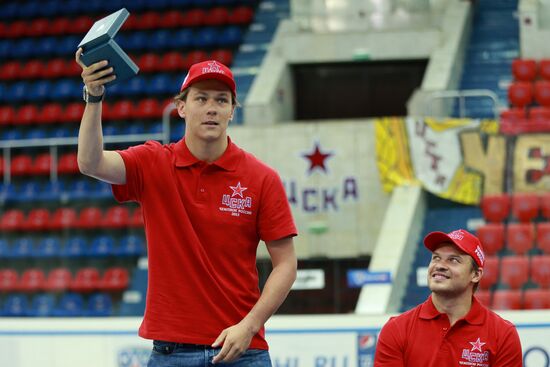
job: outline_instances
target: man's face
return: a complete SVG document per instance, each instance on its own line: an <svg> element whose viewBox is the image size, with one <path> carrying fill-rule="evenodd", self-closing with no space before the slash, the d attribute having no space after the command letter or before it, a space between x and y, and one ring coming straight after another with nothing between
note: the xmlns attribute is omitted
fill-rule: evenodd
<svg viewBox="0 0 550 367"><path fill-rule="evenodd" d="M189 92L185 101L180 101L177 106L179 115L185 119L186 123L186 136L203 140L208 142L226 138L226 132L229 122L232 117L234 108L231 101L232 96L230 90L224 83L212 79L195 83L189 88Z"/></svg>
<svg viewBox="0 0 550 367"><path fill-rule="evenodd" d="M455 296L463 293L481 278L482 270L474 271L472 264L472 258L452 244L448 243L444 243L433 252L431 261L428 268L428 285L431 291L435 293L447 296Z"/></svg>

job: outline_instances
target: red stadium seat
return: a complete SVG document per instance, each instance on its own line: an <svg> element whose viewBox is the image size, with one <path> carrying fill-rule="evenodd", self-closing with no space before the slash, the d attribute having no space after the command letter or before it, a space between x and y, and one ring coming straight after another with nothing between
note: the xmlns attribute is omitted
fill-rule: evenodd
<svg viewBox="0 0 550 367"><path fill-rule="evenodd" d="M0 175L3 175L4 174L5 164L3 156L0 156Z"/></svg>
<svg viewBox="0 0 550 367"><path fill-rule="evenodd" d="M110 117L115 120L126 120L131 118L134 111L134 103L129 100L123 100L117 102L113 104L110 112Z"/></svg>
<svg viewBox="0 0 550 367"><path fill-rule="evenodd" d="M539 76L546 80L550 80L550 59L541 59L539 62Z"/></svg>
<svg viewBox="0 0 550 367"><path fill-rule="evenodd" d="M157 54L151 53L143 53L137 60L137 64L138 64L141 71L145 73L150 72L155 72L159 71L161 67L161 63L160 58Z"/></svg>
<svg viewBox="0 0 550 367"><path fill-rule="evenodd" d="M128 272L125 268L119 267L114 267L106 270L100 282L99 288L104 291L113 292L119 292L124 290L128 287L129 283L129 276Z"/></svg>
<svg viewBox="0 0 550 367"><path fill-rule="evenodd" d="M20 72L20 77L24 79L33 79L40 78L43 76L44 66L42 62L38 60L30 60L23 65Z"/></svg>
<svg viewBox="0 0 550 367"><path fill-rule="evenodd" d="M514 59L512 62L512 73L515 80L528 82L534 80L537 74L537 62L533 59Z"/></svg>
<svg viewBox="0 0 550 367"><path fill-rule="evenodd" d="M550 309L550 290L544 289L529 289L524 292L523 299L523 309Z"/></svg>
<svg viewBox="0 0 550 367"><path fill-rule="evenodd" d="M142 227L144 226L144 222L143 218L142 209L141 207L137 207L132 213L131 217L129 219L129 223L128 223L130 227Z"/></svg>
<svg viewBox="0 0 550 367"><path fill-rule="evenodd" d="M198 27L203 25L206 15L205 11L201 9L193 9L183 13L181 20L181 26L184 27Z"/></svg>
<svg viewBox="0 0 550 367"><path fill-rule="evenodd" d="M14 176L22 176L32 174L32 157L26 154L22 154L17 156L13 157L11 164L11 174Z"/></svg>
<svg viewBox="0 0 550 367"><path fill-rule="evenodd" d="M184 70L186 66L186 62L184 57L180 52L176 51L172 51L167 53L162 56L161 60L160 67L162 71L180 71Z"/></svg>
<svg viewBox="0 0 550 367"><path fill-rule="evenodd" d="M48 153L43 153L38 155L37 155L34 160L31 169L32 174L37 175L46 175L50 174L51 166L51 155Z"/></svg>
<svg viewBox="0 0 550 367"><path fill-rule="evenodd" d="M531 263L530 268L531 276L531 280L542 288L546 288L550 287L550 255L536 255L531 257Z"/></svg>
<svg viewBox="0 0 550 367"><path fill-rule="evenodd" d="M168 11L161 15L161 23L163 27L168 28L179 28L181 25L183 20L183 16L181 12L177 10L170 10L172 11Z"/></svg>
<svg viewBox="0 0 550 367"><path fill-rule="evenodd" d="M44 283L44 290L52 292L57 292L64 291L69 288L72 280L72 275L69 269L64 267L60 267L62 268L57 268L53 269L49 272L47 277Z"/></svg>
<svg viewBox="0 0 550 367"><path fill-rule="evenodd" d="M504 246L505 230L504 224L500 223L490 223L483 226L479 227L477 231L477 235L483 246L485 253L489 256L497 254Z"/></svg>
<svg viewBox="0 0 550 367"><path fill-rule="evenodd" d="M540 200L541 212L542 216L546 219L550 219L550 192L544 192L540 194Z"/></svg>
<svg viewBox="0 0 550 367"><path fill-rule="evenodd" d="M533 100L533 89L531 83L523 82L514 82L509 86L508 93L508 97L510 102L513 106L520 107L525 107L531 104Z"/></svg>
<svg viewBox="0 0 550 367"><path fill-rule="evenodd" d="M208 54L204 51L199 50L195 50L188 53L185 58L185 62L184 67L185 69L189 69L193 64L204 61L208 60L209 58Z"/></svg>
<svg viewBox="0 0 550 367"><path fill-rule="evenodd" d="M23 229L23 225L25 220L25 215L22 210L18 209L11 209L6 211L5 211L0 220L0 230L5 231L10 231L19 230Z"/></svg>
<svg viewBox="0 0 550 367"><path fill-rule="evenodd" d="M79 169L77 159L77 152L67 153L60 156L58 163L58 173L63 174L76 174L80 172Z"/></svg>
<svg viewBox="0 0 550 367"><path fill-rule="evenodd" d="M129 221L129 217L130 217L128 208L123 206L115 206L107 209L104 216L102 220L101 226L107 228L113 229L114 228L123 228L128 227Z"/></svg>
<svg viewBox="0 0 550 367"><path fill-rule="evenodd" d="M499 256L487 256L485 264L483 268L483 275L480 282L480 288L487 289L498 283L499 275Z"/></svg>
<svg viewBox="0 0 550 367"><path fill-rule="evenodd" d="M5 33L5 37L8 38L17 38L25 36L28 25L26 21L21 20L17 20L10 23L9 27L6 28Z"/></svg>
<svg viewBox="0 0 550 367"><path fill-rule="evenodd" d="M50 103L44 105L41 110L38 114L35 120L39 123L44 123L48 124L61 122L63 111L62 105L58 103Z"/></svg>
<svg viewBox="0 0 550 367"><path fill-rule="evenodd" d="M103 215L100 209L96 207L89 207L82 209L78 217L78 220L75 227L86 229L90 229L99 227L101 223Z"/></svg>
<svg viewBox="0 0 550 367"><path fill-rule="evenodd" d="M500 283L506 285L513 289L517 289L521 287L528 281L529 275L529 258L524 256L506 256L501 259L500 278Z"/></svg>
<svg viewBox="0 0 550 367"><path fill-rule="evenodd" d="M161 22L161 18L159 14L159 13L152 11L147 11L149 12L142 13L139 17L139 21L138 23L139 29L149 30L164 27L164 26Z"/></svg>
<svg viewBox="0 0 550 367"><path fill-rule="evenodd" d="M28 212L27 218L23 225L24 229L31 231L39 231L47 229L49 227L50 217L50 213L47 209L41 208L36 208L38 209L33 209Z"/></svg>
<svg viewBox="0 0 550 367"><path fill-rule="evenodd" d="M11 106L7 105L5 106L0 106L0 126L4 126L12 124L16 123L15 122L15 117L16 113L14 108Z"/></svg>
<svg viewBox="0 0 550 367"><path fill-rule="evenodd" d="M94 19L89 16L83 15L78 17L77 17L70 22L70 26L67 30L68 32L78 34L86 34L91 27L94 23Z"/></svg>
<svg viewBox="0 0 550 367"><path fill-rule="evenodd" d="M80 122L81 119L84 111L84 106L82 103L78 102L74 102L67 105L66 105L65 109L61 117L61 121L64 122Z"/></svg>
<svg viewBox="0 0 550 367"><path fill-rule="evenodd" d="M506 194L497 194L495 195L486 195L482 197L481 202L481 209L484 217L487 221L492 222L501 222L508 218L510 210L510 197Z"/></svg>
<svg viewBox="0 0 550 367"><path fill-rule="evenodd" d="M82 73L82 69L78 63L77 63L73 60L67 60L65 67L64 74L64 76L71 77L80 77L81 73Z"/></svg>
<svg viewBox="0 0 550 367"><path fill-rule="evenodd" d="M65 59L60 58L56 58L48 61L45 65L43 74L45 78L49 79L58 78L64 76L66 71L66 67L67 63Z"/></svg>
<svg viewBox="0 0 550 367"><path fill-rule="evenodd" d="M36 292L42 290L44 286L45 280L45 275L42 269L32 268L33 269L28 269L23 272L20 279L18 284L17 289L24 292Z"/></svg>
<svg viewBox="0 0 550 367"><path fill-rule="evenodd" d="M19 61L8 61L10 62L6 62L1 66L0 67L0 79L3 80L11 80L18 79L21 71L21 65Z"/></svg>
<svg viewBox="0 0 550 367"><path fill-rule="evenodd" d="M98 289L100 284L100 278L99 269L92 267L87 267L81 269L77 271L72 282L69 287L70 290L77 292L86 293L94 291Z"/></svg>
<svg viewBox="0 0 550 367"><path fill-rule="evenodd" d="M540 106L550 107L550 81L545 80L541 80L536 82L535 83L535 99Z"/></svg>
<svg viewBox="0 0 550 367"><path fill-rule="evenodd" d="M219 62L225 65L231 65L233 58L231 51L222 49L218 49L220 50L215 50L211 53L210 58Z"/></svg>
<svg viewBox="0 0 550 367"><path fill-rule="evenodd" d="M0 269L0 292L11 292L17 289L17 287L19 280L19 276L17 272L13 269Z"/></svg>
<svg viewBox="0 0 550 367"><path fill-rule="evenodd" d="M539 211L539 202L540 202L538 194L532 193L514 193L512 196L512 211L515 217L522 222L529 222L538 217Z"/></svg>
<svg viewBox="0 0 550 367"><path fill-rule="evenodd" d="M34 37L43 36L47 34L48 34L50 26L51 26L49 19L45 18L36 18L38 19L33 19L30 23L26 32L28 36Z"/></svg>
<svg viewBox="0 0 550 367"><path fill-rule="evenodd" d="M135 109L134 113L134 117L141 119L154 119L161 118L163 112L162 107L157 99L152 98L148 98L139 101Z"/></svg>
<svg viewBox="0 0 550 367"><path fill-rule="evenodd" d="M77 222L78 218L77 214L74 208L63 208L63 207L55 210L52 215L49 227L54 230L64 229L69 228L76 227Z"/></svg>
<svg viewBox="0 0 550 367"><path fill-rule="evenodd" d="M239 6L233 10L229 16L228 21L231 24L240 25L244 25L249 24L252 20L254 15L254 11L249 7L243 6Z"/></svg>
<svg viewBox="0 0 550 367"><path fill-rule="evenodd" d="M497 290L493 292L492 304L492 308L496 310L515 310L522 309L523 304L522 299L522 292L519 290Z"/></svg>
<svg viewBox="0 0 550 367"><path fill-rule="evenodd" d="M226 8L222 7L215 7L206 12L206 16L204 20L204 25L209 26L221 26L225 25L228 21L229 17L229 12Z"/></svg>
<svg viewBox="0 0 550 367"><path fill-rule="evenodd" d="M27 125L35 123L38 115L38 107L34 104L29 104L21 107L17 110L15 118L15 123L23 125Z"/></svg>
<svg viewBox="0 0 550 367"><path fill-rule="evenodd" d="M510 223L507 227L507 234L506 238L507 248L512 251L517 255L523 255L525 254L534 247L534 225L531 223Z"/></svg>
<svg viewBox="0 0 550 367"><path fill-rule="evenodd" d="M56 18L52 20L49 30L49 34L52 35L64 35L68 33L71 26L71 21L67 18Z"/></svg>
<svg viewBox="0 0 550 367"><path fill-rule="evenodd" d="M129 30L135 30L140 28L139 25L139 21L140 21L139 17L130 16L124 23L122 27L123 32L124 31Z"/></svg>
<svg viewBox="0 0 550 367"><path fill-rule="evenodd" d="M539 123L543 123L545 124L550 122L550 108L548 107L531 107L529 111L529 122Z"/></svg>
<svg viewBox="0 0 550 367"><path fill-rule="evenodd" d="M550 254L550 222L540 222L536 224L536 235L537 246L542 252L546 254Z"/></svg>
<svg viewBox="0 0 550 367"><path fill-rule="evenodd" d="M492 292L489 290L484 289L480 289L476 291L475 296L478 300L482 304L487 307L491 307L491 300Z"/></svg>

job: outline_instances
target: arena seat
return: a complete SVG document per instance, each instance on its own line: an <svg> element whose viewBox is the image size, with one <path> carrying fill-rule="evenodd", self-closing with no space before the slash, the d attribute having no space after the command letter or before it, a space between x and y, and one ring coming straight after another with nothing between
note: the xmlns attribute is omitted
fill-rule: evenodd
<svg viewBox="0 0 550 367"><path fill-rule="evenodd" d="M41 153L34 158L32 165L30 169L32 174L35 175L48 175L50 174L51 166L51 155L48 153Z"/></svg>
<svg viewBox="0 0 550 367"><path fill-rule="evenodd" d="M218 42L219 38L218 30L213 27L202 27L197 30L194 38L193 43L194 47L201 49L206 49L214 47L219 46Z"/></svg>
<svg viewBox="0 0 550 367"><path fill-rule="evenodd" d="M98 293L91 295L88 304L86 315L92 317L98 317L98 316L102 317L111 316L113 312L113 302L111 298L108 294L102 293Z"/></svg>
<svg viewBox="0 0 550 367"><path fill-rule="evenodd" d="M143 238L137 235L129 235L121 237L120 246L115 249L115 255L123 257L137 257L142 256L146 254L145 244Z"/></svg>
<svg viewBox="0 0 550 367"><path fill-rule="evenodd" d="M87 252L87 247L88 245L86 240L81 236L73 236L68 238L65 242L63 247L61 250L61 256L68 258L75 258L84 257Z"/></svg>
<svg viewBox="0 0 550 367"><path fill-rule="evenodd" d="M550 108L548 107L531 107L529 110L529 122L534 123L539 123L546 124L550 122Z"/></svg>
<svg viewBox="0 0 550 367"><path fill-rule="evenodd" d="M137 207L132 213L129 220L129 227L134 227L132 228L139 227L143 227L144 225L143 216L141 207Z"/></svg>
<svg viewBox="0 0 550 367"><path fill-rule="evenodd" d="M523 309L550 309L550 290L546 289L528 289L524 291L523 300Z"/></svg>
<svg viewBox="0 0 550 367"><path fill-rule="evenodd" d="M507 227L506 243L507 245L506 247L517 255L523 255L530 251L534 246L534 235L535 237L534 224L532 223L510 223Z"/></svg>
<svg viewBox="0 0 550 367"><path fill-rule="evenodd" d="M171 10L161 14L161 19L160 21L163 27L170 28L179 28L182 24L183 20L183 16L182 13L178 10Z"/></svg>
<svg viewBox="0 0 550 367"><path fill-rule="evenodd" d="M95 22L93 18L89 16L85 15L82 15L70 20L70 25L68 29L67 28L67 32L78 34L82 34L83 35L87 33L94 23Z"/></svg>
<svg viewBox="0 0 550 367"><path fill-rule="evenodd" d="M0 269L0 292L3 293L7 292L11 292L16 291L19 280L19 275L16 270L9 268Z"/></svg>
<svg viewBox="0 0 550 367"><path fill-rule="evenodd" d="M120 228L124 228L128 226L129 221L129 217L130 217L128 208L123 206L115 206L107 209L104 216L102 220L101 226L105 228L111 228L109 229Z"/></svg>
<svg viewBox="0 0 550 367"><path fill-rule="evenodd" d="M134 105L133 101L129 100L122 100L116 102L113 104L109 115L111 119L118 120L126 120L131 119L134 111Z"/></svg>
<svg viewBox="0 0 550 367"><path fill-rule="evenodd" d="M77 161L77 152L72 152L70 153L65 153L59 157L58 166L58 173L63 174L76 174L80 172Z"/></svg>
<svg viewBox="0 0 550 367"><path fill-rule="evenodd" d="M23 229L30 231L42 231L48 229L50 220L50 213L47 209L41 208L36 208L30 210L24 223L23 224Z"/></svg>
<svg viewBox="0 0 550 367"><path fill-rule="evenodd" d="M73 102L66 105L63 113L61 117L61 122L80 122L81 119L84 112L84 105L80 102Z"/></svg>
<svg viewBox="0 0 550 367"><path fill-rule="evenodd" d="M500 223L489 223L478 228L477 235L483 246L485 253L489 256L497 254L504 246L505 230L504 224Z"/></svg>
<svg viewBox="0 0 550 367"><path fill-rule="evenodd" d="M208 10L204 19L204 25L209 26L223 26L228 22L229 18L229 12L227 8L219 6L217 6Z"/></svg>
<svg viewBox="0 0 550 367"><path fill-rule="evenodd" d="M497 194L495 195L486 195L482 197L480 206L484 217L487 221L492 222L501 222L508 218L510 211L511 201L509 196L506 194Z"/></svg>
<svg viewBox="0 0 550 367"><path fill-rule="evenodd" d="M183 28L192 27L199 27L203 25L206 17L206 12L202 9L193 9L188 11L184 12L180 20L180 23Z"/></svg>
<svg viewBox="0 0 550 367"><path fill-rule="evenodd" d="M61 104L57 103L50 103L43 105L40 111L34 120L39 123L44 123L49 124L61 122L63 112L63 108Z"/></svg>
<svg viewBox="0 0 550 367"><path fill-rule="evenodd" d="M125 268L121 267L114 267L106 269L101 279L99 288L103 291L110 292L120 292L128 288L129 282L129 276L128 272Z"/></svg>
<svg viewBox="0 0 550 367"><path fill-rule="evenodd" d="M43 77L44 67L43 63L40 60L32 59L23 64L20 71L20 77L24 79L37 79Z"/></svg>
<svg viewBox="0 0 550 367"><path fill-rule="evenodd" d="M543 59L539 60L539 75L545 80L550 80L550 59Z"/></svg>
<svg viewBox="0 0 550 367"><path fill-rule="evenodd" d="M195 50L188 53L185 58L185 69L190 69L191 66L196 63L208 60L209 58L208 54L205 51L201 50Z"/></svg>
<svg viewBox="0 0 550 367"><path fill-rule="evenodd" d="M107 257L113 255L114 251L114 241L112 236L108 235L101 235L96 237L92 240L91 244L87 252L87 257Z"/></svg>
<svg viewBox="0 0 550 367"><path fill-rule="evenodd" d="M38 107L34 104L27 104L29 105L24 105L18 108L16 113L15 120L15 124L25 125L29 125L34 123L37 117L38 113Z"/></svg>
<svg viewBox="0 0 550 367"><path fill-rule="evenodd" d="M171 51L173 52L168 52L162 55L159 65L159 69L163 71L169 72L174 71L183 71L185 68L185 59L181 52L175 51Z"/></svg>
<svg viewBox="0 0 550 367"><path fill-rule="evenodd" d="M154 53L150 53L145 53L140 56L136 59L136 62L139 66L141 72L145 73L152 72L156 72L162 69L161 57Z"/></svg>
<svg viewBox="0 0 550 367"><path fill-rule="evenodd" d="M231 51L230 50L222 49L218 49L213 51L210 55L210 58L216 60L225 65L230 66L232 63L233 59L233 55Z"/></svg>
<svg viewBox="0 0 550 367"><path fill-rule="evenodd" d="M91 229L99 227L102 220L103 215L101 210L97 207L87 207L82 209L79 215L76 225L77 228L86 229Z"/></svg>
<svg viewBox="0 0 550 367"><path fill-rule="evenodd" d="M522 309L523 305L522 298L522 292L519 290L511 290L501 289L493 292L492 304L492 308L496 310L513 310Z"/></svg>
<svg viewBox="0 0 550 367"><path fill-rule="evenodd" d="M233 9L230 14L228 18L228 23L236 25L246 25L248 24L253 20L254 12L252 8L245 6L240 6Z"/></svg>
<svg viewBox="0 0 550 367"><path fill-rule="evenodd" d="M500 283L508 286L513 289L517 289L521 287L528 281L529 275L529 258L522 256L506 256L501 258L500 277Z"/></svg>
<svg viewBox="0 0 550 367"><path fill-rule="evenodd" d="M44 290L51 292L59 292L64 291L69 288L72 280L72 275L68 267L59 267L53 269L49 272L47 277L44 283Z"/></svg>
<svg viewBox="0 0 550 367"><path fill-rule="evenodd" d="M172 31L165 29L161 29L153 32L149 35L148 44L148 48L154 51L161 52L171 47L172 41Z"/></svg>
<svg viewBox="0 0 550 367"><path fill-rule="evenodd" d="M26 35L33 37L37 37L42 36L49 33L51 25L50 20L47 18L39 18L29 21L28 27L26 31Z"/></svg>
<svg viewBox="0 0 550 367"><path fill-rule="evenodd" d="M15 259L31 258L34 254L34 246L35 248L34 240L30 237L20 237L16 238L12 244L11 249L9 256L10 258Z"/></svg>
<svg viewBox="0 0 550 367"><path fill-rule="evenodd" d="M35 257L38 258L54 258L60 255L61 244L58 237L48 236L40 239L37 245Z"/></svg>
<svg viewBox="0 0 550 367"><path fill-rule="evenodd" d="M6 106L0 106L0 126L4 126L12 124L16 123L15 122L15 118L16 112L15 110L12 106L8 105Z"/></svg>
<svg viewBox="0 0 550 367"><path fill-rule="evenodd" d="M138 15L139 20L136 26L143 30L154 30L165 27L161 22L161 17L159 13L154 11L148 11Z"/></svg>
<svg viewBox="0 0 550 367"><path fill-rule="evenodd" d="M508 93L508 98L510 102L513 106L520 107L520 108L525 107L531 104L533 100L533 87L531 83L523 82L514 82L509 86Z"/></svg>
<svg viewBox="0 0 550 367"><path fill-rule="evenodd" d="M185 27L182 29L175 30L171 40L171 44L172 48L177 49L186 49L192 47L194 34L192 30Z"/></svg>
<svg viewBox="0 0 550 367"><path fill-rule="evenodd" d="M490 290L484 289L480 289L476 291L475 296L483 305L487 307L491 307L491 301L492 293Z"/></svg>
<svg viewBox="0 0 550 367"><path fill-rule="evenodd" d="M37 294L32 297L30 306L27 311L27 316L36 317L47 317L53 315L54 308L55 304L55 300L54 295L50 294Z"/></svg>
<svg viewBox="0 0 550 367"><path fill-rule="evenodd" d="M65 207L60 207L55 210L52 215L49 227L54 230L66 229L71 228L75 226L77 222L77 214L75 208Z"/></svg>
<svg viewBox="0 0 550 367"><path fill-rule="evenodd" d="M2 310L2 316L11 317L21 317L26 316L28 307L28 301L26 296L21 294L11 294L6 297Z"/></svg>
<svg viewBox="0 0 550 367"><path fill-rule="evenodd" d="M487 256L486 259L485 264L483 268L483 275L481 279L479 287L483 289L488 289L498 283L499 275L499 256Z"/></svg>
<svg viewBox="0 0 550 367"><path fill-rule="evenodd" d="M535 82L534 89L534 97L537 103L542 106L549 107L550 107L550 81L546 80L540 80Z"/></svg>
<svg viewBox="0 0 550 367"><path fill-rule="evenodd" d="M24 212L20 209L10 209L5 211L2 216L0 220L0 230L5 231L12 231L19 230L23 229L23 225L25 220L25 216Z"/></svg>
<svg viewBox="0 0 550 367"><path fill-rule="evenodd" d="M39 199L39 192L41 191L40 184L35 181L28 181L21 184L17 189L16 194L13 198L14 201L23 202L30 202Z"/></svg>
<svg viewBox="0 0 550 367"><path fill-rule="evenodd" d="M22 66L20 62L16 60L12 60L14 61L7 61L0 66L0 80L14 80L19 79Z"/></svg>
<svg viewBox="0 0 550 367"><path fill-rule="evenodd" d="M530 272L531 280L540 287L545 288L550 287L550 255L535 255L531 257Z"/></svg>
<svg viewBox="0 0 550 367"><path fill-rule="evenodd" d="M135 107L134 116L139 119L154 119L161 118L163 113L162 107L160 103L157 99L151 98L147 98L139 101Z"/></svg>
<svg viewBox="0 0 550 367"><path fill-rule="evenodd" d="M537 235L536 239L537 243L537 247L545 254L550 254L550 222L540 222L536 224L536 231Z"/></svg>
<svg viewBox="0 0 550 367"><path fill-rule="evenodd" d="M88 293L97 290L99 285L100 277L99 270L94 267L86 267L78 270L75 275L69 287L71 291L82 293Z"/></svg>
<svg viewBox="0 0 550 367"><path fill-rule="evenodd" d="M22 292L36 292L42 290L45 280L45 275L42 269L35 268L31 268L24 271L21 275L21 277L17 286L17 289Z"/></svg>
<svg viewBox="0 0 550 367"><path fill-rule="evenodd" d="M84 312L83 307L84 301L82 295L75 293L65 293L61 298L57 306L54 311L54 316L69 317L83 316Z"/></svg>

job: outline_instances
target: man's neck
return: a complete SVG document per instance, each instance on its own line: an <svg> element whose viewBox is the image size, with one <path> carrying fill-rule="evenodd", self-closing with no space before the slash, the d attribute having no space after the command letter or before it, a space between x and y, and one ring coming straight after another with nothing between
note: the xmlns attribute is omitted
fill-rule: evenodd
<svg viewBox="0 0 550 367"><path fill-rule="evenodd" d="M209 142L197 139L190 139L186 136L185 141L186 145L191 153L200 160L208 163L212 163L222 156L228 146L228 139L225 135L224 138Z"/></svg>
<svg viewBox="0 0 550 367"><path fill-rule="evenodd" d="M455 324L454 323L467 315L471 308L472 302L472 295L467 292L466 293L452 297L448 297L444 295L432 293L432 301L435 307L440 313L444 313L448 316L451 326Z"/></svg>

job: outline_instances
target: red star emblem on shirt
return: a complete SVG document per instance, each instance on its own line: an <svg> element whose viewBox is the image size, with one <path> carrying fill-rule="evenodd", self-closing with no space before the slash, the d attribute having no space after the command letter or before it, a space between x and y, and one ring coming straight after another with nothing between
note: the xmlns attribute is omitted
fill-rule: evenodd
<svg viewBox="0 0 550 367"><path fill-rule="evenodd" d="M485 342L481 342L479 336L475 342L469 342L472 346L471 351L475 351L478 350L479 352L483 352L482 350L482 346L486 344Z"/></svg>
<svg viewBox="0 0 550 367"><path fill-rule="evenodd" d="M243 194L242 193L247 189L246 187L242 187L240 182L237 182L239 183L235 186L229 186L233 191L231 197L233 197L237 195L243 198Z"/></svg>
<svg viewBox="0 0 550 367"><path fill-rule="evenodd" d="M308 172L310 173L317 168L323 170L326 174L327 170L325 164L325 160L334 154L323 151L322 153L319 142L315 142L314 151L308 154L303 154L302 156L310 161L310 166Z"/></svg>

